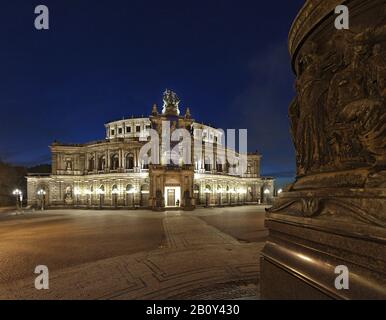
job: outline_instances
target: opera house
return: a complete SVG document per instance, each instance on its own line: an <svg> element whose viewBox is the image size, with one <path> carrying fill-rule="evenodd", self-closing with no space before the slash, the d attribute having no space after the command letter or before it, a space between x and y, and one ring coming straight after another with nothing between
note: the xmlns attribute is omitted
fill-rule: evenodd
<svg viewBox="0 0 386 320"><path fill-rule="evenodd" d="M260 166L261 156L257 153L238 153L225 145L225 131L194 121L187 107L183 116L179 109L180 100L174 92L167 90L163 97L163 107L160 111L154 104L149 117L135 117L106 123L106 140L81 144L64 144L55 142L51 145L52 163L52 172L48 175L31 175L27 176L28 194L28 205L38 207L116 208L149 208L155 210L162 210L166 208L179 208L191 210L199 206L230 206L261 203L269 201L274 191L274 179L260 177ZM179 154L177 142L171 142L172 151L165 152L162 147L163 142L156 140L155 151L146 152L150 156L145 158L141 152L148 143L152 133L162 132L166 124L169 124L168 138L181 129L189 133L191 140L187 145L193 149L183 156ZM234 170L243 157L246 161L241 170ZM160 157L150 157L151 153Z"/></svg>

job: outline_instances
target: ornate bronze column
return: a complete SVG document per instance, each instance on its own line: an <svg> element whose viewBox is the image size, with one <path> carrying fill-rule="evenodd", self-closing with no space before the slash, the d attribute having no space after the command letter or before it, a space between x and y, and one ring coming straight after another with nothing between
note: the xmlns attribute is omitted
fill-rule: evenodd
<svg viewBox="0 0 386 320"><path fill-rule="evenodd" d="M261 294L264 299L386 299L386 66L386 5L384 0L308 0L294 21L289 37L289 48L296 77L295 87L297 94L289 109L292 136L296 151L297 177L294 183L283 192L267 214L266 223L271 235L261 255ZM350 30L336 30L334 23L337 16L333 10L341 3L349 8ZM339 289L335 282L338 277L336 266L346 266L349 272L349 289Z"/></svg>

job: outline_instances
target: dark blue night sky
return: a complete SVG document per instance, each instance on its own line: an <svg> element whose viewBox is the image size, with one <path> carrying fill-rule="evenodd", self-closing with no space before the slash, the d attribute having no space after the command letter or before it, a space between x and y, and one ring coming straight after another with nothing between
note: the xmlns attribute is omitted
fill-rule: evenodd
<svg viewBox="0 0 386 320"><path fill-rule="evenodd" d="M0 63L1 78L0 85L1 126L0 131L0 158L16 164L31 165L50 162L49 146L53 140L78 143L104 139L104 123L132 115L149 115L153 102L162 105L162 94L166 87L175 90L182 100L182 109L189 105L194 119L222 128L248 129L250 151L258 150L263 154L262 173L283 178L294 174L294 153L288 127L287 108L293 96L293 80L287 48L287 37L290 25L305 0L260 1L256 0L202 0L172 1L148 0L134 1L130 0L96 1L76 0L38 1L15 0L1 2L0 34L1 38ZM34 27L34 7L39 4L46 4L50 10L50 31L37 31Z"/></svg>

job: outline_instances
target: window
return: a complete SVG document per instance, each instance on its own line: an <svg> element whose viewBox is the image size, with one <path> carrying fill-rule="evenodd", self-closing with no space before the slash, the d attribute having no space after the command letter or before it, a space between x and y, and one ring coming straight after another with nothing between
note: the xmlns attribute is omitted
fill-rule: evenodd
<svg viewBox="0 0 386 320"><path fill-rule="evenodd" d="M128 170L134 169L134 156L132 154L128 154L126 157L126 169L130 169Z"/></svg>
<svg viewBox="0 0 386 320"><path fill-rule="evenodd" d="M65 163L65 167L66 171L72 171L72 161L67 159Z"/></svg>
<svg viewBox="0 0 386 320"><path fill-rule="evenodd" d="M131 127L127 126L129 127L126 127L126 133L131 133Z"/></svg>
<svg viewBox="0 0 386 320"><path fill-rule="evenodd" d="M215 143L219 142L218 141L218 137L216 135L214 138Z"/></svg>
<svg viewBox="0 0 386 320"><path fill-rule="evenodd" d="M89 160L89 166L88 170L90 171L94 171L95 164L95 160L94 157L91 157Z"/></svg>
<svg viewBox="0 0 386 320"><path fill-rule="evenodd" d="M146 125L146 130L150 130L151 129L151 125Z"/></svg>
<svg viewBox="0 0 386 320"><path fill-rule="evenodd" d="M205 160L204 167L206 172L207 171L211 171L212 169L212 163L211 158L206 157Z"/></svg>
<svg viewBox="0 0 386 320"><path fill-rule="evenodd" d="M111 136L114 136L115 134L115 130L111 130Z"/></svg>
<svg viewBox="0 0 386 320"><path fill-rule="evenodd" d="M121 128L118 129L118 134L122 134L123 133L123 129Z"/></svg>
<svg viewBox="0 0 386 320"><path fill-rule="evenodd" d="M141 128L138 124L136 127L136 131L137 133L141 131Z"/></svg>
<svg viewBox="0 0 386 320"><path fill-rule="evenodd" d="M104 156L103 156L99 158L98 165L98 171L102 171L105 170L106 160Z"/></svg>
<svg viewBox="0 0 386 320"><path fill-rule="evenodd" d="M111 156L111 160L110 169L113 170L117 170L119 167L119 156L116 154L115 154Z"/></svg>

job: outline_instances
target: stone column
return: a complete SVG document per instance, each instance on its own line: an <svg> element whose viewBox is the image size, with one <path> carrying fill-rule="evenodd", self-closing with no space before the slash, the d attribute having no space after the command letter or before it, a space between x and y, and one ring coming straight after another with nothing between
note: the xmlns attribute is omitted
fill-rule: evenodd
<svg viewBox="0 0 386 320"><path fill-rule="evenodd" d="M111 161L110 156L110 150L108 149L106 153L106 162L107 172L111 171L110 170Z"/></svg>
<svg viewBox="0 0 386 320"><path fill-rule="evenodd" d="M292 27L289 37L289 48L296 80L296 96L289 108L292 134L296 152L297 178L289 188L282 193L274 205L267 213L266 224L270 232L269 239L261 254L261 294L264 299L386 299L386 102L386 6L384 0L363 1L359 0L310 0L305 3ZM337 30L334 25L334 8L342 3L348 6L350 15L350 30ZM338 275L347 276L342 266L348 271L349 289L341 279L336 283Z"/></svg>

